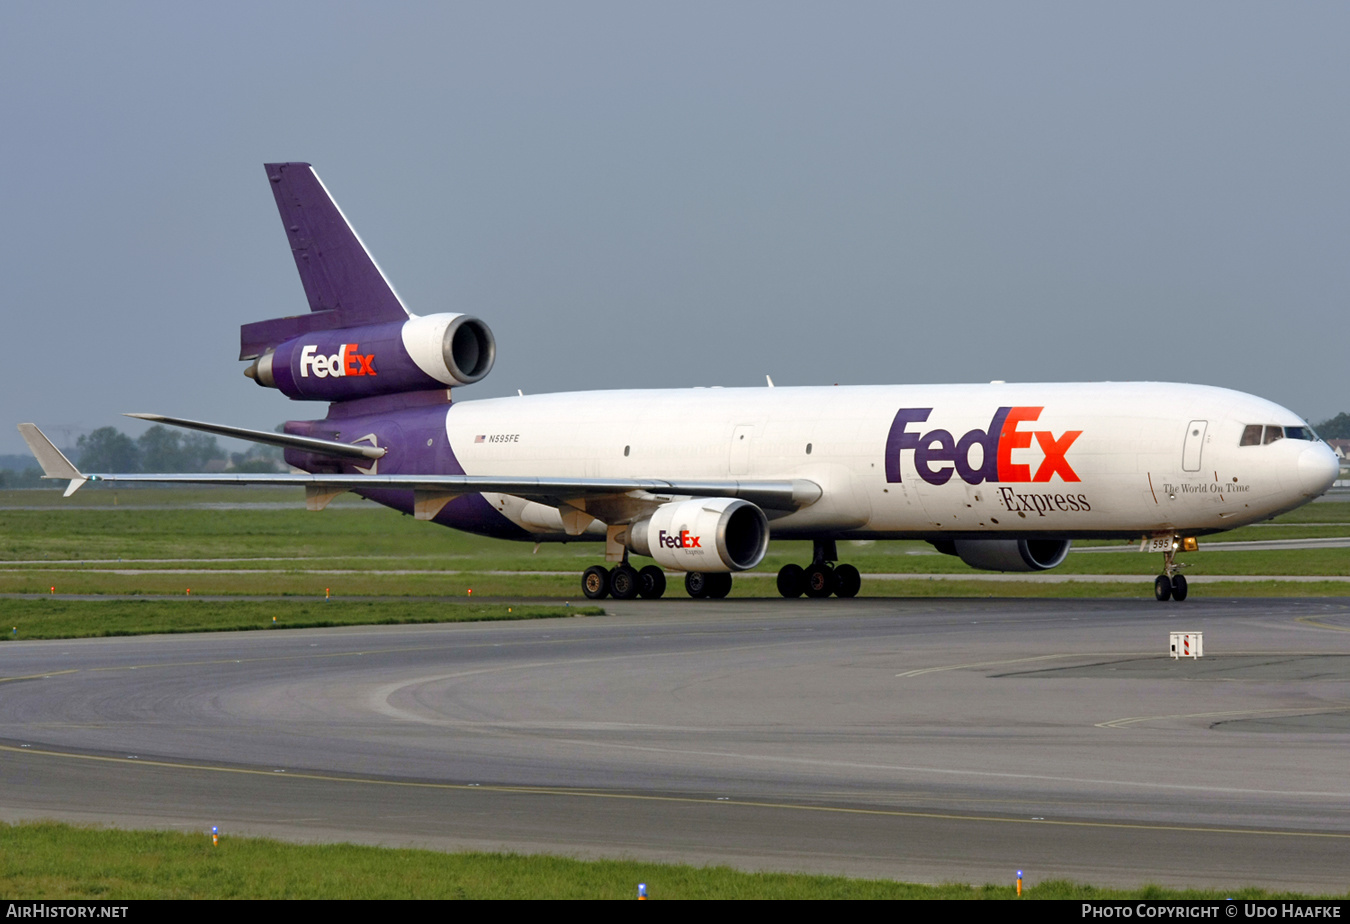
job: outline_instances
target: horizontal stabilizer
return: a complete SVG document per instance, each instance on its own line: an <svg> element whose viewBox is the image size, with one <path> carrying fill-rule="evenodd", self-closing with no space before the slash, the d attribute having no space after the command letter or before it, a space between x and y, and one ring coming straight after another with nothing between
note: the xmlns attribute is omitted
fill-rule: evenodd
<svg viewBox="0 0 1350 924"><path fill-rule="evenodd" d="M250 429L170 417L156 414L129 413L124 416L175 426L248 441L339 457L370 460L382 458L387 452L386 448L369 445L353 444L295 435Z"/></svg>

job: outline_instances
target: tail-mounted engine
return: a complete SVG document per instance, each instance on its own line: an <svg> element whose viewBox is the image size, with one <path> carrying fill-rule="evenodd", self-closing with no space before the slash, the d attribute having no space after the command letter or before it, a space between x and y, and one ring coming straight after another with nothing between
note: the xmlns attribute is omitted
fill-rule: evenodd
<svg viewBox="0 0 1350 924"><path fill-rule="evenodd" d="M767 551L769 536L768 520L760 508L743 500L728 498L695 498L662 505L650 517L635 523L629 528L627 543L632 551L652 558L661 566L676 570L696 572L727 572L748 570L758 565Z"/></svg>
<svg viewBox="0 0 1350 924"><path fill-rule="evenodd" d="M314 331L289 339L259 356L245 373L260 385L276 388L292 399L342 401L379 395L433 389L475 383L487 375L495 361L495 339L485 322L464 314L437 314L350 328Z"/></svg>

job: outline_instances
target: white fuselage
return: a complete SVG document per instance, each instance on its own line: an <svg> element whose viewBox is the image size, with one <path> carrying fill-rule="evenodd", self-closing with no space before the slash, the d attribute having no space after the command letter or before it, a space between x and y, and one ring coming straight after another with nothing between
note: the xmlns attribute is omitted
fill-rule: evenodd
<svg viewBox="0 0 1350 924"><path fill-rule="evenodd" d="M821 487L820 500L793 513L770 515L774 537L953 538L981 536L1136 537L1161 532L1200 534L1234 528L1291 509L1326 491L1337 472L1335 456L1323 442L1286 438L1260 445L1240 445L1247 426L1304 427L1297 415L1267 400L1226 389L1166 383L996 384L979 385L741 388L609 391L513 397L454 403L446 415L447 436L466 474L603 478L810 480ZM490 495L494 507L541 539L565 537L557 509L511 497Z"/></svg>

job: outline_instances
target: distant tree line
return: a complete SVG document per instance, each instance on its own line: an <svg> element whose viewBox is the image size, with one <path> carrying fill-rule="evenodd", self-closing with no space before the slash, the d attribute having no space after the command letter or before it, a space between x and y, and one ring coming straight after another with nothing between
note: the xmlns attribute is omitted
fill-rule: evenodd
<svg viewBox="0 0 1350 924"><path fill-rule="evenodd" d="M78 458L75 465L83 471L119 473L177 473L227 469L243 472L272 472L283 468L280 448L258 445L243 453L226 454L213 435L185 432L156 424L135 440L113 427L100 428L78 439L76 447Z"/></svg>
<svg viewBox="0 0 1350 924"><path fill-rule="evenodd" d="M1324 439L1350 439L1350 413L1342 412L1336 416L1315 426L1316 433Z"/></svg>
<svg viewBox="0 0 1350 924"><path fill-rule="evenodd" d="M24 460L19 457L7 457L17 461L0 468L0 489L13 488L32 488L53 487L53 482L42 480L42 473L32 459Z"/></svg>
<svg viewBox="0 0 1350 924"><path fill-rule="evenodd" d="M112 426L103 427L79 438L76 445L77 456L76 465L81 471L120 473L153 472L202 472L209 462L226 457L214 436L192 433L184 434L156 424L135 440Z"/></svg>

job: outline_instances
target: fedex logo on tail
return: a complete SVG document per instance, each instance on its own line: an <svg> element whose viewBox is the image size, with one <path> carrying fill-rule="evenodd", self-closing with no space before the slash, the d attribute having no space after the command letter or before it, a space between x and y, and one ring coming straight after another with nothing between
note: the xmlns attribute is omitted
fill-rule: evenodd
<svg viewBox="0 0 1350 924"><path fill-rule="evenodd" d="M309 378L311 370L316 378L375 375L377 374L373 366L373 354L365 355L358 354L359 344L354 343L350 344L343 343L338 353L327 355L315 355L318 347L313 345L307 345L303 348L300 359L300 376Z"/></svg>
<svg viewBox="0 0 1350 924"><path fill-rule="evenodd" d="M987 482L1049 482L1056 474L1063 482L1080 482L1079 477L1066 459L1066 453L1083 431L1065 431L1057 438L1052 431L1032 429L1029 425L1038 420L1044 407L998 407L987 430L972 429L958 438L946 429L935 429L922 433L910 427L927 421L933 408L902 408L897 412L887 438L885 462L887 482L901 483L901 453L912 450L915 469L925 482L935 485L947 484L954 473L971 486ZM1031 448L1033 439L1044 456L1033 474L1030 464L1012 462L1012 451ZM979 446L978 461L972 462L973 449Z"/></svg>

